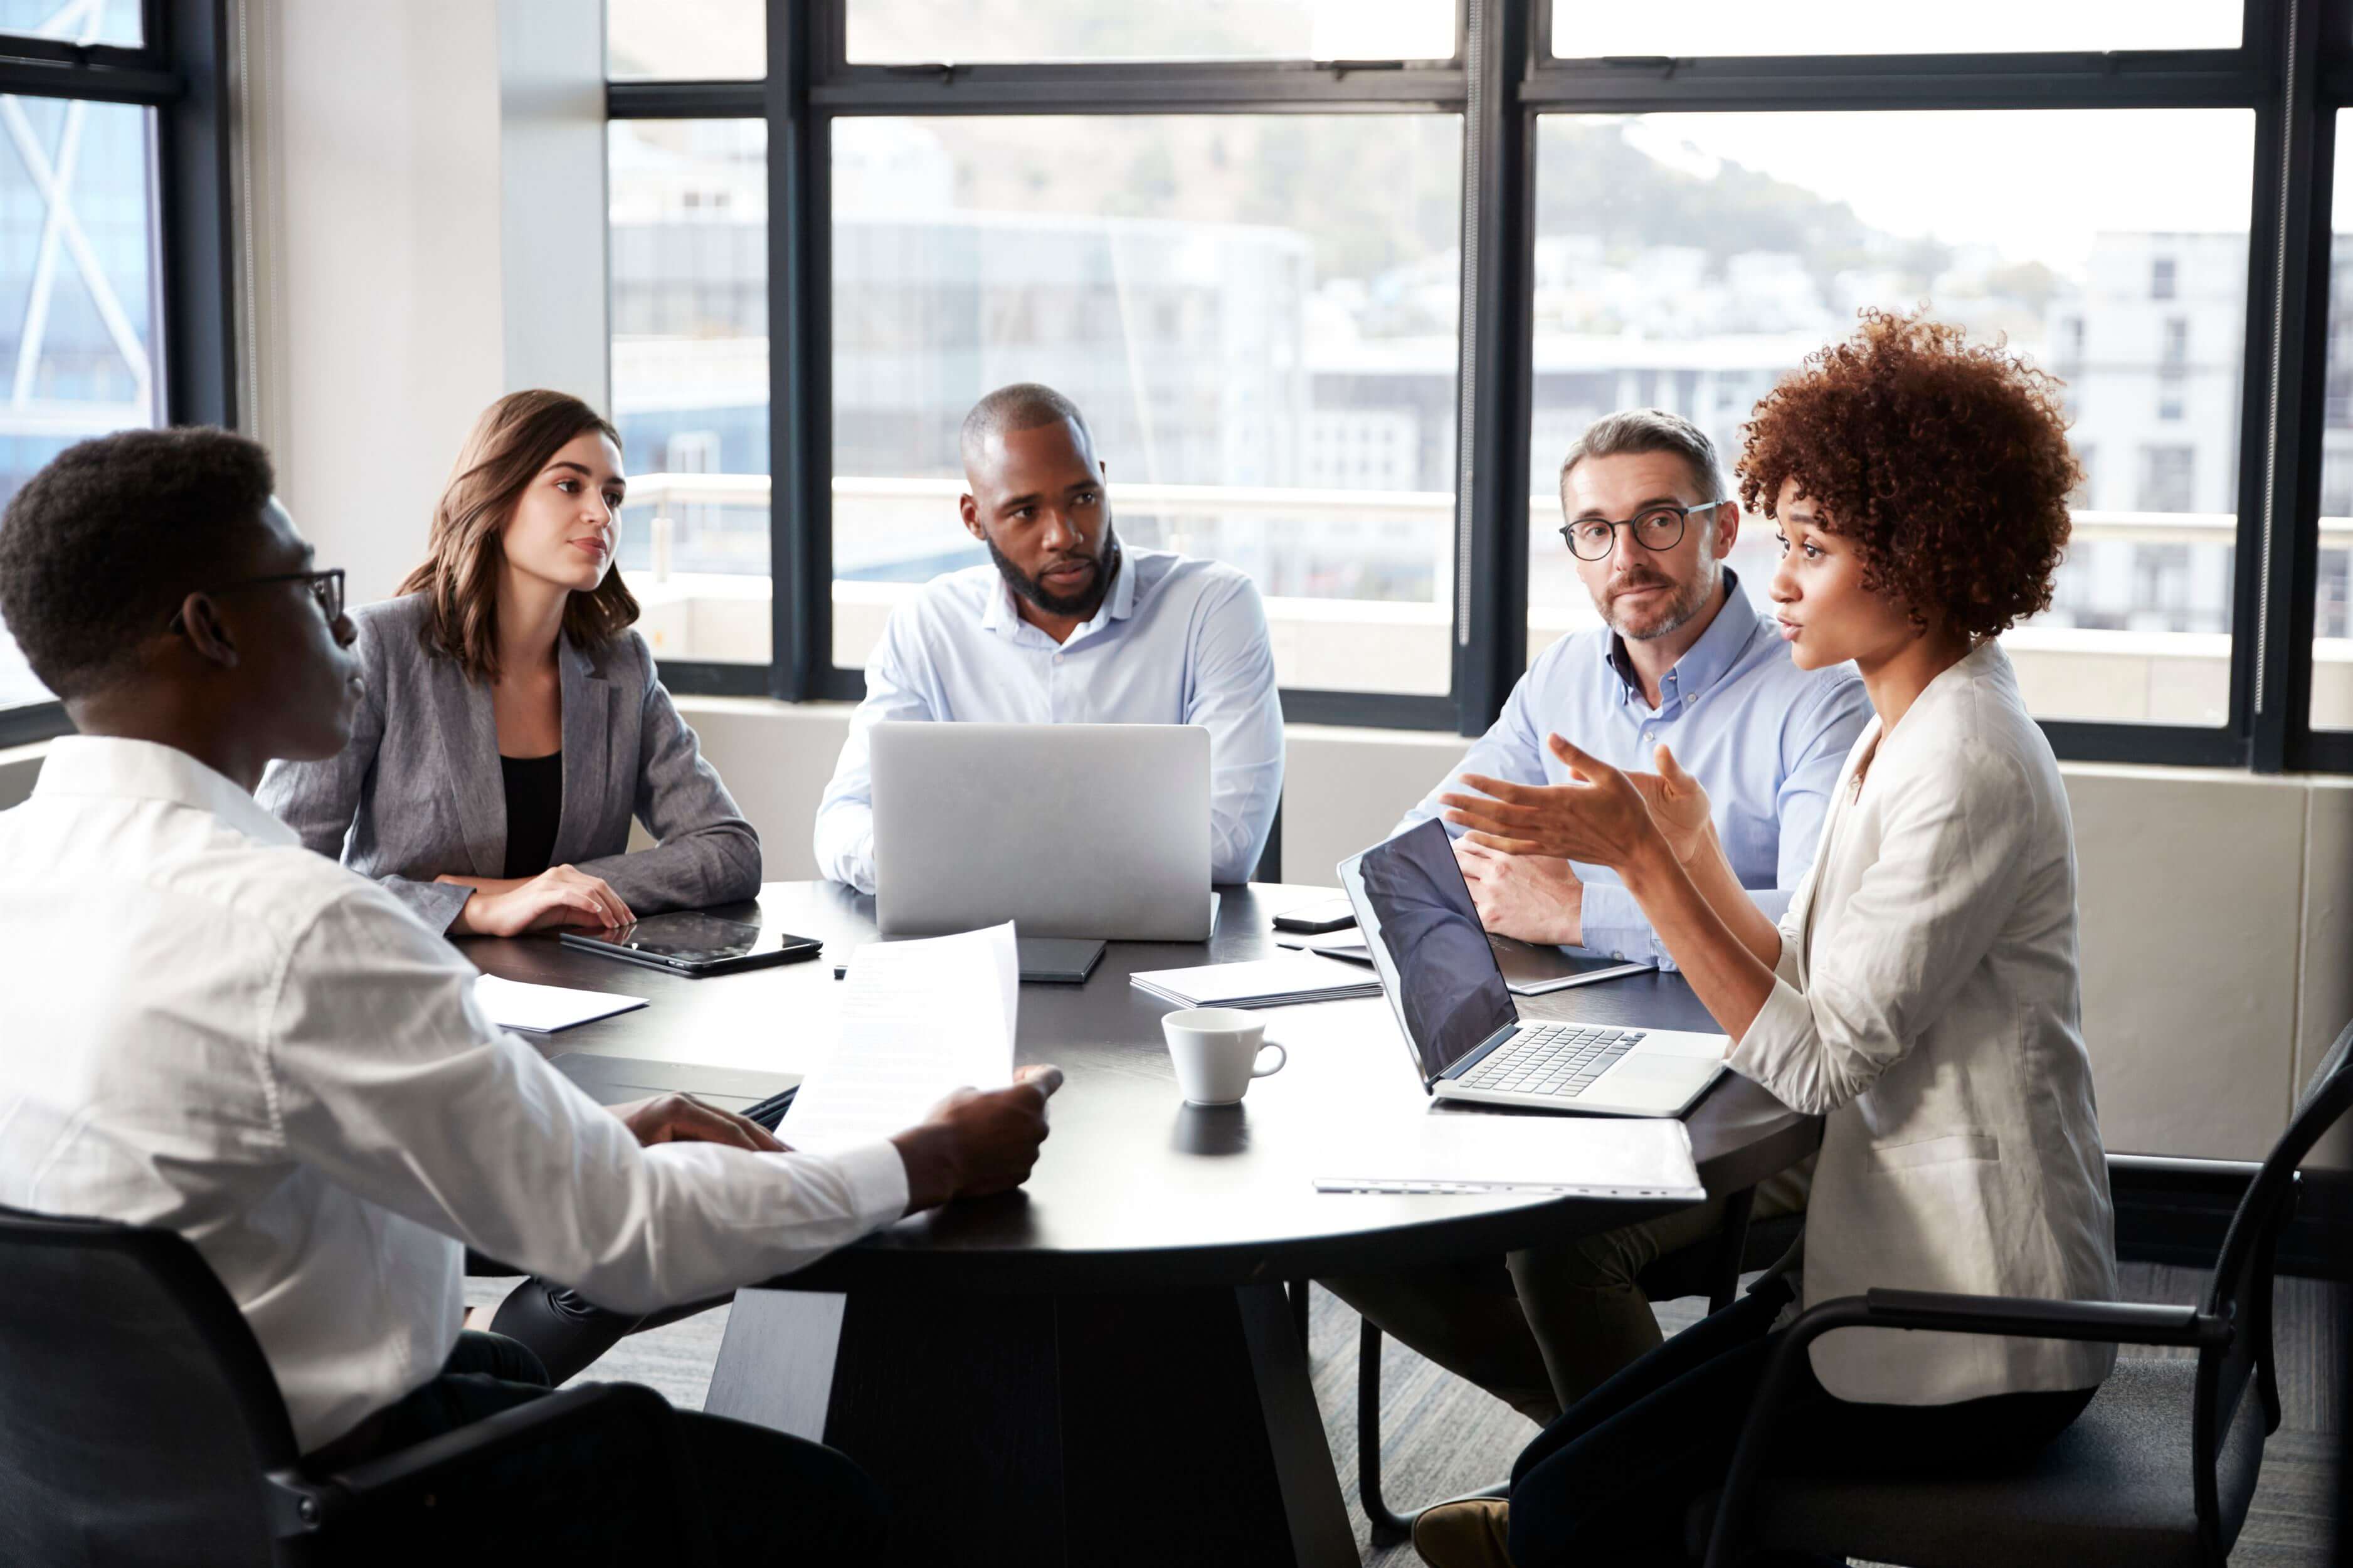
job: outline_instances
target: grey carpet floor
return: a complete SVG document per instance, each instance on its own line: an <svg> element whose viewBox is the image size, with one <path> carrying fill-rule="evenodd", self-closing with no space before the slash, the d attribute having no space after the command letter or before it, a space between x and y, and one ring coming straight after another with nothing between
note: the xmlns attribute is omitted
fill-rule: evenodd
<svg viewBox="0 0 2353 1568"><path fill-rule="evenodd" d="M2328 1562L2336 1458L2345 1421L2333 1287L2308 1280L2280 1281L2275 1331L2280 1349L2283 1426L2268 1443L2253 1509L2231 1560L2235 1568L2324 1568ZM1392 1509L1456 1495L1501 1480L1535 1427L1511 1409L1392 1342L1386 1343L1382 1373L1382 1469L1384 1488ZM1320 1289L1314 1299L1309 1339L1314 1381L1336 1470L1369 1568L1409 1568L1419 1561L1409 1546L1373 1551L1357 1502L1356 1383L1358 1321L1354 1312ZM630 1381L654 1387L680 1407L700 1410L728 1315L724 1309L626 1340L583 1375L587 1380ZM2203 1271L2127 1264L2122 1283L2125 1300L2157 1302L2194 1302L2206 1283ZM1705 1304L1694 1299L1660 1307L1662 1328L1671 1334L1696 1319ZM469 1304L493 1303L503 1296L508 1281L469 1280Z"/></svg>

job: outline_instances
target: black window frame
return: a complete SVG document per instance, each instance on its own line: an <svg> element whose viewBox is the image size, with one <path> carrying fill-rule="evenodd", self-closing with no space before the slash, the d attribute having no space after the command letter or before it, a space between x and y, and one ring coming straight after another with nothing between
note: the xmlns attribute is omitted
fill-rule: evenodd
<svg viewBox="0 0 2353 1568"><path fill-rule="evenodd" d="M137 105L153 110L154 226L160 318L152 351L161 363L165 422L236 427L237 414L230 61L227 0L142 0L142 45L79 47L22 36L0 34L0 93ZM22 745L72 732L61 703L54 700L0 709L0 747Z"/></svg>
<svg viewBox="0 0 2353 1568"><path fill-rule="evenodd" d="M766 77L744 81L609 81L607 119L762 118L769 132L773 647L768 667L671 662L664 669L673 689L795 700L860 699L862 675L832 665L829 124L841 116L1367 112L1455 113L1464 123L1455 616L1450 696L1284 689L1289 721L1480 733L1493 721L1525 667L1535 138L1544 113L1784 110L2241 108L2255 117L2229 710L2221 726L2043 720L2062 759L2284 771L2353 768L2353 733L2314 731L2309 722L2334 110L2353 105L2353 39L2332 0L2243 0L2242 42L2232 49L1565 59L1552 55L1553 0L1458 0L1452 60L851 64L844 53L846 0L766 0Z"/></svg>

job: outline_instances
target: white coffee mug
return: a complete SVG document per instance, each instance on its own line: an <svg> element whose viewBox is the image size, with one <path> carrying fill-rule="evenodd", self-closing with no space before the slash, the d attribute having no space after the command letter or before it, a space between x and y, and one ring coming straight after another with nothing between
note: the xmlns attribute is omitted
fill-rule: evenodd
<svg viewBox="0 0 2353 1568"><path fill-rule="evenodd" d="M1264 1020L1242 1009L1211 1007L1175 1011L1163 1016L1163 1028L1180 1089L1186 1101L1198 1105L1226 1105L1240 1102L1252 1079L1271 1075L1287 1064L1287 1051L1279 1044L1266 1044ZM1265 1049L1277 1053L1273 1065L1261 1068L1255 1065Z"/></svg>

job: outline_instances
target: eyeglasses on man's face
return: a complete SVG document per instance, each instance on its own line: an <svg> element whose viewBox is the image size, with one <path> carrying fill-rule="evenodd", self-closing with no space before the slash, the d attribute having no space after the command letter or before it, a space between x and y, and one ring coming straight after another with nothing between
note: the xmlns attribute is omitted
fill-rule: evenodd
<svg viewBox="0 0 2353 1568"><path fill-rule="evenodd" d="M1571 551L1579 560L1599 561L1607 558L1614 548L1616 532L1620 528L1630 530L1636 542L1653 552L1672 550L1683 539L1690 513L1708 511L1725 503L1719 500L1686 506L1662 504L1646 508L1632 519L1618 521L1584 517L1567 523L1559 530Z"/></svg>
<svg viewBox="0 0 2353 1568"><path fill-rule="evenodd" d="M344 606L344 569L332 569L272 574L250 578L201 591L212 596L236 590L281 583L302 582L332 627L342 617ZM175 613L167 628L175 634L185 630L184 613Z"/></svg>

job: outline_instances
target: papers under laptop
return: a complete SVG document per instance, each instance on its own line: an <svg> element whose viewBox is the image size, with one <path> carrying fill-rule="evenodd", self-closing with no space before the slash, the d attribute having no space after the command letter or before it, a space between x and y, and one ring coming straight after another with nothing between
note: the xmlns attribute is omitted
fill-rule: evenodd
<svg viewBox="0 0 2353 1568"><path fill-rule="evenodd" d="M1440 1099L1624 1116L1673 1117L1687 1110L1720 1074L1730 1042L1725 1035L1521 1019L1442 826L1432 820L1340 863L1341 878L1374 958L1376 973L1406 1036L1416 1068L1428 1092Z"/></svg>
<svg viewBox="0 0 2353 1568"><path fill-rule="evenodd" d="M845 980L840 1010L840 1038L833 1053L805 1079L778 1128L778 1137L795 1148L830 1152L879 1140L915 1124L944 1096L958 1087L999 1088L1012 1081L1018 990L1018 960L1011 922L984 930L936 938L861 945Z"/></svg>
<svg viewBox="0 0 2353 1568"><path fill-rule="evenodd" d="M1638 1199L1701 1200L1704 1195L1683 1123L1672 1120L1562 1121L1549 1118L1460 1115L1433 1112L1401 1126L1383 1121L1379 1138L1319 1153L1319 1162L1340 1173L1314 1178L1320 1193L1442 1194L1522 1192Z"/></svg>

